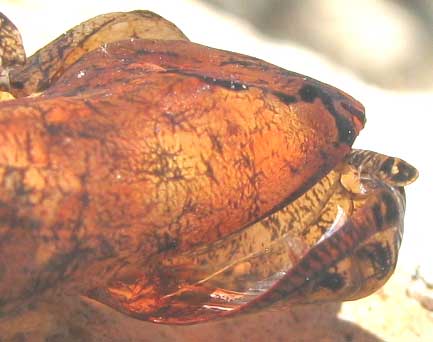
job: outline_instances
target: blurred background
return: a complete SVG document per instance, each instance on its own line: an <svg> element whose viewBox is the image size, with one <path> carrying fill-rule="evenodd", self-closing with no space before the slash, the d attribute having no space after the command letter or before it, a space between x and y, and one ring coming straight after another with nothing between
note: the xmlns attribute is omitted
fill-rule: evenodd
<svg viewBox="0 0 433 342"><path fill-rule="evenodd" d="M325 56L334 62L344 66L351 70L364 80L389 89L433 89L433 2L429 0L329 0L325 1L305 0L300 1L286 0L256 0L248 1L216 0L207 0L207 2L247 21L256 29L270 38L288 42L294 42Z"/></svg>
<svg viewBox="0 0 433 342"><path fill-rule="evenodd" d="M343 306L341 314L344 318L363 324L368 329L382 336L387 341L433 341L433 318L431 313L426 313L425 320L421 319L420 304L406 303L406 291L413 291L415 276L423 279L424 288L414 290L421 291L424 305L433 305L433 300L425 284L433 285L433 226L429 215L432 210L433 182L432 132L433 102L433 0L297 0L176 0L122 0L77 0L65 2L44 0L1 0L0 10L10 18L21 31L26 49L29 55L68 29L85 20L102 13L140 9L152 10L175 23L192 41L214 47L252 55L287 69L313 77L342 89L361 101L366 108L367 124L354 146L404 158L419 169L420 177L417 182L407 188L407 205L405 235L395 279L376 297ZM385 298L384 314L371 316ZM400 320L418 316L405 327ZM409 308L406 317L394 316L404 312L407 304ZM361 305L360 309L352 305Z"/></svg>

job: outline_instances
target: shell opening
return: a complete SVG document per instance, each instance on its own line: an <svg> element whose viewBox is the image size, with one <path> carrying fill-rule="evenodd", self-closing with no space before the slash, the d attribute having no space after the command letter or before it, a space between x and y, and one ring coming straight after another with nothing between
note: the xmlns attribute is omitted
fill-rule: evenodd
<svg viewBox="0 0 433 342"><path fill-rule="evenodd" d="M217 242L199 247L182 254L168 253L154 257L154 273L147 274L133 283L118 281L110 287L96 293L93 297L137 318L161 323L182 324L194 323L228 315L240 311L247 311L274 304L279 305L316 302L349 300L365 296L382 286L394 270L403 231L404 197L400 185L384 175L383 165L389 157L365 151L353 151L346 160L324 177L302 196L275 213Z"/></svg>

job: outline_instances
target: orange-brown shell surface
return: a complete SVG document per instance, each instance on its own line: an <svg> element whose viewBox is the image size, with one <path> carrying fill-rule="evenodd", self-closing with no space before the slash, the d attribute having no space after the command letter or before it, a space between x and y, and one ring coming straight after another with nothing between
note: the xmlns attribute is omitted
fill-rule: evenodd
<svg viewBox="0 0 433 342"><path fill-rule="evenodd" d="M125 212L139 218L142 224L156 224L169 228L167 234L177 241L178 247L220 237L260 217L283 201L291 200L301 194L339 162L348 151L363 122L361 105L338 90L250 58L181 41L171 42L133 40L114 43L106 48L89 54L76 64L45 93L44 99L35 100L43 114L45 128L51 129L50 139L58 139L66 135L72 139L70 146L91 143L100 154L93 156L94 168L90 172L99 192L105 194L99 199L95 196L95 208L110 208L125 201ZM107 196L102 179L117 196Z"/></svg>

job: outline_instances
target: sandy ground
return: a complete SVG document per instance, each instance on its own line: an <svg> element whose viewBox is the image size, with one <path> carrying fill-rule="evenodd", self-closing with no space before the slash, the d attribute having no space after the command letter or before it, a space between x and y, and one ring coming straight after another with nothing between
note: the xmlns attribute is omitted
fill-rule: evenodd
<svg viewBox="0 0 433 342"><path fill-rule="evenodd" d="M374 150L386 154L399 156L416 166L420 172L420 178L416 183L407 188L407 208L405 224L406 231L396 274L384 288L374 295L356 302L344 304L339 314L342 318L355 323L377 337L379 341L402 342L433 341L433 314L422 308L420 304L406 295L406 291L410 284L410 277L418 267L427 274L432 272L433 249L431 245L433 238L431 223L429 219L430 203L428 199L433 190L433 159L430 151L432 144L431 122L433 91L415 92L386 91L362 82L347 71L316 54L284 41L272 41L262 36L237 18L226 15L195 1L183 1L107 0L103 1L77 0L66 2L42 0L2 0L1 10L14 21L21 32L29 55L69 28L93 16L107 12L140 9L152 10L174 22L192 41L215 47L252 55L291 70L308 75L341 88L363 102L367 110L367 126L355 143L355 147ZM346 341L368 341L362 338L356 339L352 335Z"/></svg>

